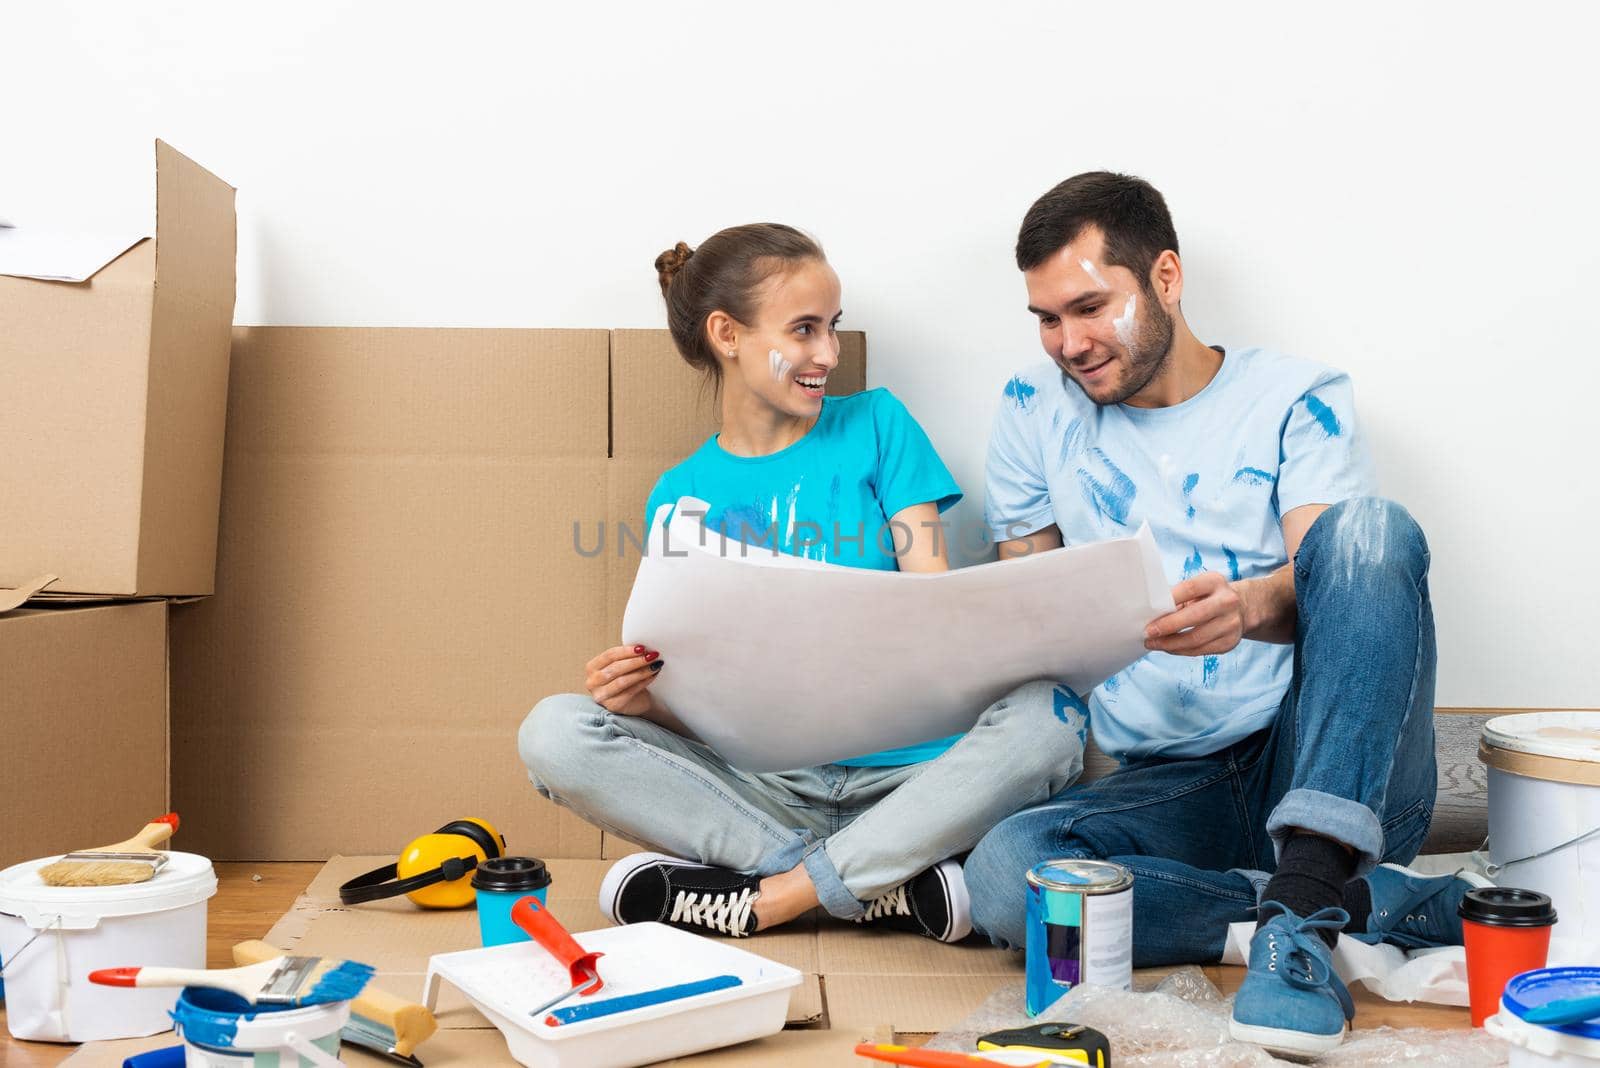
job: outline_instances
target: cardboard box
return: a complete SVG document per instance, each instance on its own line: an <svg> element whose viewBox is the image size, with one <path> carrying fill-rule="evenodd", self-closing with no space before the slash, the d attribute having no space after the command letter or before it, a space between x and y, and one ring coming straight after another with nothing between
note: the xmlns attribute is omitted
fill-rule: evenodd
<svg viewBox="0 0 1600 1068"><path fill-rule="evenodd" d="M157 238L137 241L81 284L0 275L0 457L0 586L14 586L43 571L60 577L52 591L133 596L206 594L212 592L230 332L234 304L235 226L233 189L164 143L156 142Z"/></svg>
<svg viewBox="0 0 1600 1068"><path fill-rule="evenodd" d="M515 734L527 712L547 694L582 690L582 663L616 641L638 557L618 526L639 530L646 496L659 473L697 447L716 426L711 394L672 349L666 331L368 329L250 327L235 332L215 597L173 610L173 796L179 811L192 812L190 846L219 860L322 860L336 853L385 853L457 817L483 816L503 830L513 851L547 857L597 858L602 850L600 831L537 796L516 753ZM864 339L847 334L835 388L851 392L864 382Z"/></svg>
<svg viewBox="0 0 1600 1068"><path fill-rule="evenodd" d="M168 808L167 604L161 601L81 607L22 608L0 614L0 708L5 713L5 819L0 822L0 868L23 860L121 841Z"/></svg>

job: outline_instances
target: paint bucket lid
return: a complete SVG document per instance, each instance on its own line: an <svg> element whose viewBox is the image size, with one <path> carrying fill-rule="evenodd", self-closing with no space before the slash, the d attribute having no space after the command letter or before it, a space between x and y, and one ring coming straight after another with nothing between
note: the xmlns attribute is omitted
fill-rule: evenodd
<svg viewBox="0 0 1600 1068"><path fill-rule="evenodd" d="M1600 997L1600 967L1564 967L1541 969L1520 973L1508 982L1501 1000L1502 1012L1511 1014L1524 1023L1528 1012L1556 1001ZM1554 1033L1585 1039L1600 1039L1600 1020L1592 1019L1577 1023L1559 1026L1529 1024Z"/></svg>
<svg viewBox="0 0 1600 1068"><path fill-rule="evenodd" d="M336 1032L350 1019L349 1000L306 1006L255 1004L231 992L211 988L184 987L171 1014L175 1031L188 1043L205 1049L233 1053L282 1048L284 1034L291 1031L312 1042Z"/></svg>
<svg viewBox="0 0 1600 1068"><path fill-rule="evenodd" d="M527 893L546 888L550 885L551 879L545 864L537 858L523 857L498 857L479 862L471 879L471 885L477 890L506 893Z"/></svg>
<svg viewBox="0 0 1600 1068"><path fill-rule="evenodd" d="M1541 711L1500 716L1490 719L1483 728L1483 741L1486 746L1509 751L1569 760L1600 763L1600 711Z"/></svg>
<svg viewBox="0 0 1600 1068"><path fill-rule="evenodd" d="M1114 862L1073 858L1042 861L1027 872L1026 879L1031 884L1045 889L1078 891L1091 894L1110 893L1124 889L1132 884L1132 873L1128 868Z"/></svg>
<svg viewBox="0 0 1600 1068"><path fill-rule="evenodd" d="M208 900L216 892L217 882L210 860L197 854L167 851L168 863L149 881L113 886L77 887L57 887L46 885L37 873L39 869L61 858L57 856L24 862L0 871L0 912L19 917L35 929L56 926L70 931L96 928L102 919L147 914L183 907Z"/></svg>
<svg viewBox="0 0 1600 1068"><path fill-rule="evenodd" d="M1491 886L1471 889L1465 893L1458 907L1458 916L1464 920L1488 926L1503 927L1546 927L1556 924L1557 914L1549 896L1540 892L1518 888Z"/></svg>

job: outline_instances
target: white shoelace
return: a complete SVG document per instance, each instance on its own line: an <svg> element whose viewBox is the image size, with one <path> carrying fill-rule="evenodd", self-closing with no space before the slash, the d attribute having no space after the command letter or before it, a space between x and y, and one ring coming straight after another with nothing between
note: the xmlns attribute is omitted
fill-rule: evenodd
<svg viewBox="0 0 1600 1068"><path fill-rule="evenodd" d="M734 893L698 893L690 891L680 891L676 894L669 922L689 922L736 937L743 937L757 891L747 888Z"/></svg>
<svg viewBox="0 0 1600 1068"><path fill-rule="evenodd" d="M869 922L885 916L896 915L910 916L912 914L907 895L906 884L902 884L889 892L875 899L867 905L864 913L857 922Z"/></svg>

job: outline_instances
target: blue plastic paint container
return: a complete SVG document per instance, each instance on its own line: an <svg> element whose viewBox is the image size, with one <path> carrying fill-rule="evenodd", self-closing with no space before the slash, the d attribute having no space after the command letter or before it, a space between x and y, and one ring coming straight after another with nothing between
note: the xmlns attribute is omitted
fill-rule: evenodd
<svg viewBox="0 0 1600 1068"><path fill-rule="evenodd" d="M1535 1065L1562 1068L1579 1065L1600 1064L1600 1020L1592 1018L1568 1025L1552 1025L1532 1023L1524 1018L1533 1010L1557 1001L1588 1000L1600 997L1600 967L1564 967L1532 970L1515 976L1507 984L1501 998L1499 1011L1484 1021L1484 1030L1508 1043L1509 1064L1516 1068L1530 1068Z"/></svg>
<svg viewBox="0 0 1600 1068"><path fill-rule="evenodd" d="M338 1061L341 1028L350 1020L349 1000L300 1008L253 1004L232 993L208 988L189 987L182 989L172 1016L175 1031L183 1039L188 1068L313 1068Z"/></svg>
<svg viewBox="0 0 1600 1068"><path fill-rule="evenodd" d="M520 899L531 896L544 905L551 879L544 863L537 858L521 857L499 857L480 862L471 879L475 892L482 944L486 947L521 941L530 941L531 937L510 919L511 907Z"/></svg>
<svg viewBox="0 0 1600 1068"><path fill-rule="evenodd" d="M1025 978L1026 1010L1031 1017L1037 1015L1078 984L1086 984L1131 989L1132 913L1133 874L1126 868L1112 862L1064 858L1038 864L1027 873Z"/></svg>

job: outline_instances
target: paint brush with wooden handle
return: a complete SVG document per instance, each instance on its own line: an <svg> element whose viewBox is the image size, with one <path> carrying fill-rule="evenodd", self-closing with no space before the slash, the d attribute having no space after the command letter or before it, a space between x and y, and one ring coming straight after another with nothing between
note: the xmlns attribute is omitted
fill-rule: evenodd
<svg viewBox="0 0 1600 1068"><path fill-rule="evenodd" d="M41 880L49 886L72 887L121 885L150 881L169 860L164 852L158 852L155 847L168 840L179 826L179 815L173 812L153 820L132 838L112 845L70 853L36 871Z"/></svg>

